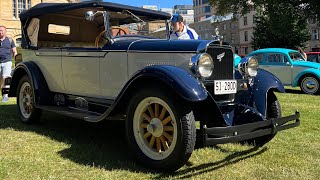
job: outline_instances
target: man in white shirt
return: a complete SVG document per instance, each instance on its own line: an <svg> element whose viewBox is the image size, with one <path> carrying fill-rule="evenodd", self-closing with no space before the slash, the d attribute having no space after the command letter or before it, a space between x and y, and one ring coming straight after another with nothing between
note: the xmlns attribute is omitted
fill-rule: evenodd
<svg viewBox="0 0 320 180"><path fill-rule="evenodd" d="M188 27L185 24L184 26L183 17L179 14L174 14L171 18L171 24L173 32L172 33L170 36L170 39L200 39L200 38L197 33L193 29Z"/></svg>

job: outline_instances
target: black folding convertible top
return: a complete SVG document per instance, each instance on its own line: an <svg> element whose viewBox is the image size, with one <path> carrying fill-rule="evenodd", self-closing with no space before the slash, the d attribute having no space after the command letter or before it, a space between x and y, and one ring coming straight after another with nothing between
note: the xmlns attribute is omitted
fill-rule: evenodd
<svg viewBox="0 0 320 180"><path fill-rule="evenodd" d="M97 7L101 7L108 11L120 12L124 10L128 10L132 13L139 16L146 16L150 18L151 19L160 19L164 20L170 18L170 14L163 12L146 9L132 6L117 4L118 3L102 2L83 2L79 3L40 3L34 6L26 11L23 11L19 16L20 20L23 21L27 20L29 18L40 16L45 14L56 13L77 9L84 8Z"/></svg>

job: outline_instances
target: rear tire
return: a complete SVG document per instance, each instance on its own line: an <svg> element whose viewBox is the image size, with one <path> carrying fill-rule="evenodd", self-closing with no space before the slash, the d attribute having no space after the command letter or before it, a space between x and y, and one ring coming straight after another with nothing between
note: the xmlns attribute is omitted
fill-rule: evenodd
<svg viewBox="0 0 320 180"><path fill-rule="evenodd" d="M139 163L140 163L147 167L154 169L172 172L178 169L186 163L191 155L194 149L196 137L196 133L195 122L193 114L186 104L181 101L175 94L161 91L158 88L140 89L137 94L133 96L129 104L128 114L126 122L126 130L128 143Z"/></svg>
<svg viewBox="0 0 320 180"><path fill-rule="evenodd" d="M41 114L41 110L36 108L34 103L36 102L34 100L35 96L34 91L30 80L28 76L26 75L20 79L17 90L17 98L18 114L21 121L25 123L29 123L38 122L40 119Z"/></svg>

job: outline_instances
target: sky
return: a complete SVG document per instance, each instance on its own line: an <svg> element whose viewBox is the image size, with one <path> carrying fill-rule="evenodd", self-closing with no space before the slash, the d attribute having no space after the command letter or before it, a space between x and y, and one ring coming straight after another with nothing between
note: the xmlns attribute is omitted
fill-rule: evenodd
<svg viewBox="0 0 320 180"><path fill-rule="evenodd" d="M160 8L173 8L174 5L182 5L186 4L187 5L191 5L193 4L193 0L103 0L106 2L112 2L122 4L124 4L128 5L141 7L143 5L155 5L159 6L160 4Z"/></svg>

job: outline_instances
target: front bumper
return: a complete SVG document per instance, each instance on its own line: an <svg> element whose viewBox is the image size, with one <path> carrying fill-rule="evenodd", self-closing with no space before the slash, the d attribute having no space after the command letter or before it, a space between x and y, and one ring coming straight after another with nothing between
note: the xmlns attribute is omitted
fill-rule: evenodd
<svg viewBox="0 0 320 180"><path fill-rule="evenodd" d="M286 117L270 119L266 119L263 121L256 122L233 126L221 127L210 127L212 128L203 127L204 141L204 145L207 146L226 143L237 142L267 135L271 135L283 130L299 126L300 124L300 113L296 112L295 114Z"/></svg>

